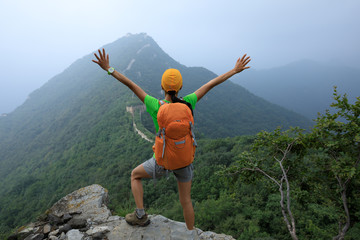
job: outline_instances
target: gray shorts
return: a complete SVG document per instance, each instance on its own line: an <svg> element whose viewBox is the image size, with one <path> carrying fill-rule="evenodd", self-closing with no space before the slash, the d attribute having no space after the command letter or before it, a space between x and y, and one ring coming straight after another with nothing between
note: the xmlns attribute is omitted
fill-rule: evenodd
<svg viewBox="0 0 360 240"><path fill-rule="evenodd" d="M155 177L157 179L162 177L166 175L167 171L163 167L158 165L154 157L153 157L146 161L142 164L145 170L151 177ZM193 176L193 164L191 164L187 166L186 167L174 170L168 170L169 172L173 172L176 178L179 182L188 182L192 180Z"/></svg>

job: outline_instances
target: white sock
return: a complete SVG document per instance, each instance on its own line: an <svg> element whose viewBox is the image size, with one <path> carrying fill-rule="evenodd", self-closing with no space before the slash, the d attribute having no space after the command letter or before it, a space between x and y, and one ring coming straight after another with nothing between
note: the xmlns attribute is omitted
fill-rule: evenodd
<svg viewBox="0 0 360 240"><path fill-rule="evenodd" d="M145 214L145 210L144 209L140 209L136 208L136 215L139 219L143 217Z"/></svg>

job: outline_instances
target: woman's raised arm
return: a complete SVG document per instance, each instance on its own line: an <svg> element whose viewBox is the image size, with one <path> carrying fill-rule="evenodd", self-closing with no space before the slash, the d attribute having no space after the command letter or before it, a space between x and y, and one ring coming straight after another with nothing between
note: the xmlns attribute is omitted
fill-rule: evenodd
<svg viewBox="0 0 360 240"><path fill-rule="evenodd" d="M97 60L92 60L93 62L98 64L102 69L106 71L114 77L119 81L125 85L131 90L132 90L139 99L143 102L147 94L144 90L132 81L126 77L126 76L115 70L112 73L108 70L111 68L109 62L109 55L105 53L104 49L98 50L99 56L95 53L94 54Z"/></svg>
<svg viewBox="0 0 360 240"><path fill-rule="evenodd" d="M247 57L245 53L241 59L239 58L236 63L234 68L226 73L223 74L211 80L202 86L197 90L195 91L198 101L208 92L214 87L220 84L228 79L234 75L241 72L246 69L251 68L248 66L246 66L251 60L249 56Z"/></svg>

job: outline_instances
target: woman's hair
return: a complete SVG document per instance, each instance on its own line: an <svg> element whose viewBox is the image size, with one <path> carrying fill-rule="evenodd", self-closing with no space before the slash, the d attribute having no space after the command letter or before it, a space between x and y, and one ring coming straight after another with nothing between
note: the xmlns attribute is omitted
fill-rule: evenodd
<svg viewBox="0 0 360 240"><path fill-rule="evenodd" d="M173 103L176 103L177 102L185 104L190 108L192 115L194 115L193 112L192 105L189 103L185 101L181 98L178 98L176 95L176 91L168 91L167 93L169 94Z"/></svg>

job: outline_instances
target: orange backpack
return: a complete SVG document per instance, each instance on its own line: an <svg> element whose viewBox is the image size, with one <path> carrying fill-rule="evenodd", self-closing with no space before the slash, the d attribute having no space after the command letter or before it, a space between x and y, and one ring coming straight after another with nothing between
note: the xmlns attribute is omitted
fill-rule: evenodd
<svg viewBox="0 0 360 240"><path fill-rule="evenodd" d="M165 103L164 101L160 101L160 105L161 105L157 114L157 119L159 126L159 131L156 135L154 147L155 157L157 164L168 170L173 170L185 167L192 163L195 155L195 150L197 146L194 133L193 134L194 120L191 111L188 106L182 103Z"/></svg>

